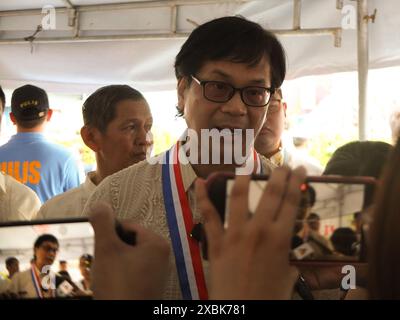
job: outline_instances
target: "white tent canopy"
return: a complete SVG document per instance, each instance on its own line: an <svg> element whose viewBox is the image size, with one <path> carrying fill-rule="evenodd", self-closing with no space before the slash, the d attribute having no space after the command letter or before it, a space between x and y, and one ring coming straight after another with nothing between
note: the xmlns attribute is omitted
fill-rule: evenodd
<svg viewBox="0 0 400 320"><path fill-rule="evenodd" d="M127 4L114 6L122 0L5 0L0 2L0 84L11 89L28 82L39 85L52 92L87 93L102 85L113 83L128 83L143 91L156 91L176 88L173 68L174 58L187 35L195 26L216 17L239 14L258 22L266 28L274 30L288 30L293 28L293 0L227 0L213 1L197 0L131 1ZM343 21L347 23L341 33L341 46L336 48L334 35L294 35L290 32L279 32L288 57L288 79L308 75L357 70L357 60L356 1L346 0L301 0L301 29L341 28ZM396 0L368 0L369 14L377 9L375 23L369 23L370 67L377 68L400 65L400 40L398 17L400 13L400 2ZM41 14L44 5L52 5L57 9L55 29L39 32L32 44L23 38L33 35L38 25L51 15ZM73 13L79 15L74 26ZM341 3L343 7L343 12L336 7ZM104 6L105 2L115 7Z"/></svg>

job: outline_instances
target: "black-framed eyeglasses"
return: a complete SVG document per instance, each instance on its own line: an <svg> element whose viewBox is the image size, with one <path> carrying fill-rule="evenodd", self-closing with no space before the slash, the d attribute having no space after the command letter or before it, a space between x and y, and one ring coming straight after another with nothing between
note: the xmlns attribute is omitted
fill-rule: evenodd
<svg viewBox="0 0 400 320"><path fill-rule="evenodd" d="M41 245L40 247L47 252L52 252L57 253L59 249L58 247L55 247L47 245Z"/></svg>
<svg viewBox="0 0 400 320"><path fill-rule="evenodd" d="M269 104L270 99L274 92L274 88L268 88L260 86L248 86L240 88L236 88L230 84L225 82L219 81L202 81L198 79L192 75L191 78L203 88L203 96L208 100L213 102L222 103L229 101L234 95L239 90L242 101L247 105L253 107L263 107Z"/></svg>

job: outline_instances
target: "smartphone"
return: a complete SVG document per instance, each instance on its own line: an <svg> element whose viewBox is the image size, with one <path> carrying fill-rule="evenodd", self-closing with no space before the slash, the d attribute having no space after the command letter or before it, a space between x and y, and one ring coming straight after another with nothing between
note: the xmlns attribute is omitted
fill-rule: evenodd
<svg viewBox="0 0 400 320"><path fill-rule="evenodd" d="M314 176L309 176L301 187L301 199L298 210L292 240L292 248L290 256L291 261L364 261L366 248L360 218L372 202L375 185L375 179L370 177ZM210 176L206 183L209 196L226 227L227 216L229 212L229 200L235 176L229 173L217 173ZM268 176L259 176L252 176L249 188L249 212L254 213L263 192L268 183Z"/></svg>
<svg viewBox="0 0 400 320"><path fill-rule="evenodd" d="M0 275L3 275L0 297L21 299L35 299L43 297L70 299L90 299L91 295L80 290L83 274L79 263L81 255L94 255L94 231L87 218L76 218L70 219L45 220L9 222L0 224ZM39 237L46 234L55 237L59 244L58 248L51 242L42 242L40 252L34 250L34 243ZM14 273L9 280L9 272L6 268L6 260L13 256L18 262L18 267L14 265ZM36 276L32 266L38 258L44 260L42 270L36 270Z"/></svg>

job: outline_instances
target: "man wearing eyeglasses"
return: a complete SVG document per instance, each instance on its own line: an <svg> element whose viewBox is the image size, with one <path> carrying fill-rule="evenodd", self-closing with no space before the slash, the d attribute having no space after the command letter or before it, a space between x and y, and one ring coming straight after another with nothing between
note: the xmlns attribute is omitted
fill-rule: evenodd
<svg viewBox="0 0 400 320"><path fill-rule="evenodd" d="M33 298L56 298L55 285L55 275L51 273L50 268L54 262L58 253L59 245L57 238L50 234L43 234L37 238L34 244L34 253L31 268L25 271L17 273L13 278L9 287L9 291L13 294L17 295L20 298L26 299Z"/></svg>
<svg viewBox="0 0 400 320"><path fill-rule="evenodd" d="M177 78L178 114L183 116L187 124L188 130L174 146L158 157L141 162L106 178L101 185L97 187L85 207L83 215L89 215L91 206L100 201L105 202L112 206L118 218L129 219L159 234L168 241L172 253L169 260L167 285L161 298L168 299L206 299L208 295L207 288L208 266L202 259L197 241L190 236L193 226L202 220L195 200L194 183L197 177L205 178L215 172L225 171L234 172L247 164L256 172L270 173L275 166L265 158L258 156L252 148L254 138L261 129L265 119L270 98L275 88L279 88L284 80L286 70L284 50L277 38L258 24L239 17L223 17L206 23L196 28L183 45L175 60L175 73ZM245 152L245 162L226 161L225 155L232 142L240 141L239 149ZM106 298L106 288L110 288L110 277L100 277L95 280L98 293L103 287ZM110 266L105 262L96 260L96 274L107 273ZM209 143L216 134L225 138L217 141L219 148ZM252 134L251 138L246 140L248 131ZM208 135L202 135L205 131Z"/></svg>
<svg viewBox="0 0 400 320"><path fill-rule="evenodd" d="M292 142L282 138L285 127L285 121L286 117L287 105L283 100L282 90L279 87L275 92L271 98L265 122L255 141L255 147L256 151L272 161L271 162L278 166L287 165L292 168L302 165L306 168L309 175L322 175L322 167L304 151L300 150L296 150Z"/></svg>

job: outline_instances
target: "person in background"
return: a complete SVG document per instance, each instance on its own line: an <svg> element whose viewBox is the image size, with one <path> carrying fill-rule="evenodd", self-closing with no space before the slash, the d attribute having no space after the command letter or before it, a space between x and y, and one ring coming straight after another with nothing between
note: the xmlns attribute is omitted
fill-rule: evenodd
<svg viewBox="0 0 400 320"><path fill-rule="evenodd" d="M379 141L352 141L340 147L333 153L324 170L323 175L361 176L368 176L376 178L379 178L385 164L388 159L390 152L393 148L390 144Z"/></svg>
<svg viewBox="0 0 400 320"><path fill-rule="evenodd" d="M357 252L356 248L357 242L357 236L355 232L350 228L344 227L335 229L333 233L330 238L331 243L332 243L336 253L347 256L354 256Z"/></svg>
<svg viewBox="0 0 400 320"><path fill-rule="evenodd" d="M12 279L12 278L15 274L19 272L19 262L17 258L13 257L9 257L8 259L7 257L5 264L6 262L6 267L8 271L9 275L8 274L8 279Z"/></svg>
<svg viewBox="0 0 400 320"><path fill-rule="evenodd" d="M57 196L49 200L40 208L37 219L46 219L72 217L81 215L86 202L97 185L106 177L145 159L150 152L152 144L150 136L153 120L149 106L142 94L128 85L111 85L100 88L87 98L83 105L82 110L84 125L81 130L81 137L86 145L95 152L97 166L96 170L87 174L85 182L78 187Z"/></svg>
<svg viewBox="0 0 400 320"><path fill-rule="evenodd" d="M317 233L320 233L320 216L316 213L310 213L307 218L307 222L309 229Z"/></svg>
<svg viewBox="0 0 400 320"><path fill-rule="evenodd" d="M8 289L12 294L16 295L20 298L56 298L55 284L52 283L50 273L51 273L50 268L56 258L59 248L59 243L56 237L50 234L43 234L37 238L34 244L33 251L34 257L31 266L28 270L17 273L13 278Z"/></svg>
<svg viewBox="0 0 400 320"><path fill-rule="evenodd" d="M34 191L3 172L0 172L0 195L1 199L0 204L0 222L26 220L30 220L35 218L41 204L40 200ZM6 100L5 99L5 95L0 85L0 130L1 128L1 121L4 113ZM0 156L0 162L3 160Z"/></svg>
<svg viewBox="0 0 400 320"><path fill-rule="evenodd" d="M80 257L79 262L79 268L83 279L77 284L80 289L87 295L91 295L93 294L92 290L91 267L92 269L93 260L93 256L89 254L85 254Z"/></svg>
<svg viewBox="0 0 400 320"><path fill-rule="evenodd" d="M54 196L70 189L76 187L80 184L80 178L83 174L80 171L75 157L63 147L50 142L46 138L44 133L47 122L51 121L52 113L49 104L47 93L42 89L32 85L25 85L14 90L11 101L11 110L10 117L12 121L17 128L17 134L11 137L7 143L0 147L0 164L1 170L12 176L17 180L26 185L36 192L42 203Z"/></svg>
<svg viewBox="0 0 400 320"><path fill-rule="evenodd" d="M1 276L0 279L0 294L8 290L8 287L11 282L11 280L15 274L19 272L19 262L17 258L13 257L8 257L5 262L6 268L8 272L8 274L5 279L1 279Z"/></svg>
<svg viewBox="0 0 400 320"><path fill-rule="evenodd" d="M315 188L308 184L306 184L305 191L301 199L298 213L295 226L295 230L296 234L292 240L292 245L298 245L303 243L307 243L311 247L313 259L320 259L324 257L333 253L333 247L329 240L324 237L318 232L313 229L309 227L309 215L315 215L311 211L316 201L317 194L316 193Z"/></svg>
<svg viewBox="0 0 400 320"><path fill-rule="evenodd" d="M268 107L267 116L264 124L255 141L255 147L256 151L272 161L275 165L280 166L285 164L292 168L302 165L306 168L309 175L321 175L322 171L321 166L317 164L315 160L312 161L310 156L305 156L296 150L293 145L286 142L283 138L285 123L286 119L287 103L283 101L282 88L277 89L272 97Z"/></svg>
<svg viewBox="0 0 400 320"><path fill-rule="evenodd" d="M64 277L69 280L71 280L70 273L69 275L68 268L68 264L66 260L60 260L59 263L59 269L58 274Z"/></svg>

